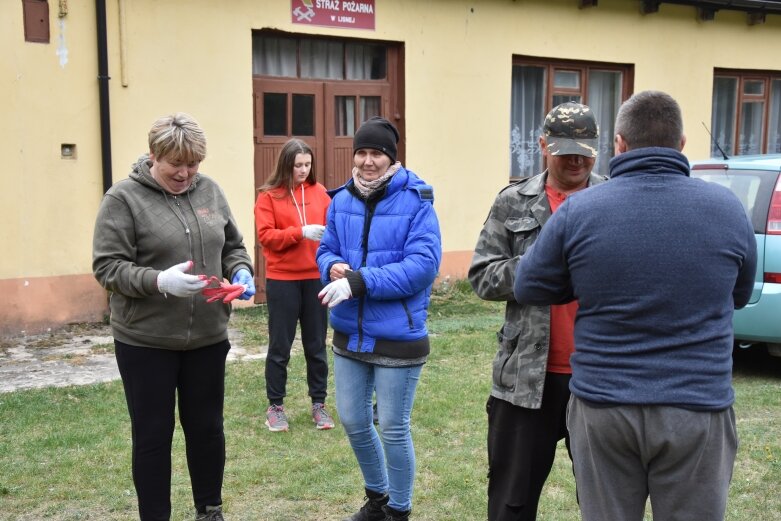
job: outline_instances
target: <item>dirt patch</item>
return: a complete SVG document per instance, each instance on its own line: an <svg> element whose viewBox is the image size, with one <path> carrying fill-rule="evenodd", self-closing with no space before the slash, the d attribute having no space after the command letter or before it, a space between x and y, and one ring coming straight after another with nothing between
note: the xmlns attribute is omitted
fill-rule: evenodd
<svg viewBox="0 0 781 521"><path fill-rule="evenodd" d="M90 339L94 337L111 337L110 328L107 324L101 323L78 323L76 324L70 324L51 332L35 335L26 335L7 337L0 337L0 351L21 346L32 348L41 348L56 347L73 344L78 342L89 343Z"/></svg>
<svg viewBox="0 0 781 521"><path fill-rule="evenodd" d="M110 326L100 323L70 324L59 330L44 334L0 338L0 393L24 389L91 384L119 379L119 375L114 355L114 346ZM229 338L232 347L228 357L228 361L259 359L265 358L267 346L244 346L243 337L235 328L229 328Z"/></svg>

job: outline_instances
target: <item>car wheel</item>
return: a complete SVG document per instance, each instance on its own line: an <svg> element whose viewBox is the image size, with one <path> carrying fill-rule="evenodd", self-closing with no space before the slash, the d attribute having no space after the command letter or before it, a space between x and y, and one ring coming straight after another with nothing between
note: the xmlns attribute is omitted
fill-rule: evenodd
<svg viewBox="0 0 781 521"><path fill-rule="evenodd" d="M768 352L771 356L780 357L781 357L781 343L768 343L767 346Z"/></svg>

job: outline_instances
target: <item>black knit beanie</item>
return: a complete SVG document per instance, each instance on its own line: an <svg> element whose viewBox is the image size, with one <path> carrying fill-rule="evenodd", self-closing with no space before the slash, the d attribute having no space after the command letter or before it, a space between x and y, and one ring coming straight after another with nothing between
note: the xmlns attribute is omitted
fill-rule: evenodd
<svg viewBox="0 0 781 521"><path fill-rule="evenodd" d="M396 163L397 147L399 136L398 131L394 125L386 119L381 117L373 117L363 123L357 131L354 137L353 149L354 153L358 150L364 148L376 149L389 156L393 163Z"/></svg>

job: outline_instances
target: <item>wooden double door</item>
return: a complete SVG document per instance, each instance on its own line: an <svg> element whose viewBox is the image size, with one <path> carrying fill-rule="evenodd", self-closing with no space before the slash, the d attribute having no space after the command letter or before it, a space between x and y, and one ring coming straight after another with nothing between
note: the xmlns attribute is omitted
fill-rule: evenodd
<svg viewBox="0 0 781 521"><path fill-rule="evenodd" d="M256 190L264 184L274 170L279 152L286 141L294 137L307 142L314 152L314 164L318 180L329 189L341 186L351 177L352 163L352 145L354 133L362 122L374 116L384 116L400 127L400 111L394 106L396 98L389 83L369 81L331 81L254 77L253 82L254 116L254 182ZM265 302L265 263L261 246L255 236L256 303ZM400 143L399 158L403 157L403 143Z"/></svg>

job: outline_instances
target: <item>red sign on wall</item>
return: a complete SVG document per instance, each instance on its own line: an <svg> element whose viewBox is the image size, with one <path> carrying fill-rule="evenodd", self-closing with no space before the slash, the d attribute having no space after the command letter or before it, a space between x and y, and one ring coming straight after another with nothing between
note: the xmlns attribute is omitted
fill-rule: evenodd
<svg viewBox="0 0 781 521"><path fill-rule="evenodd" d="M292 23L311 25L334 27L362 29L375 29L375 0L291 0Z"/></svg>

